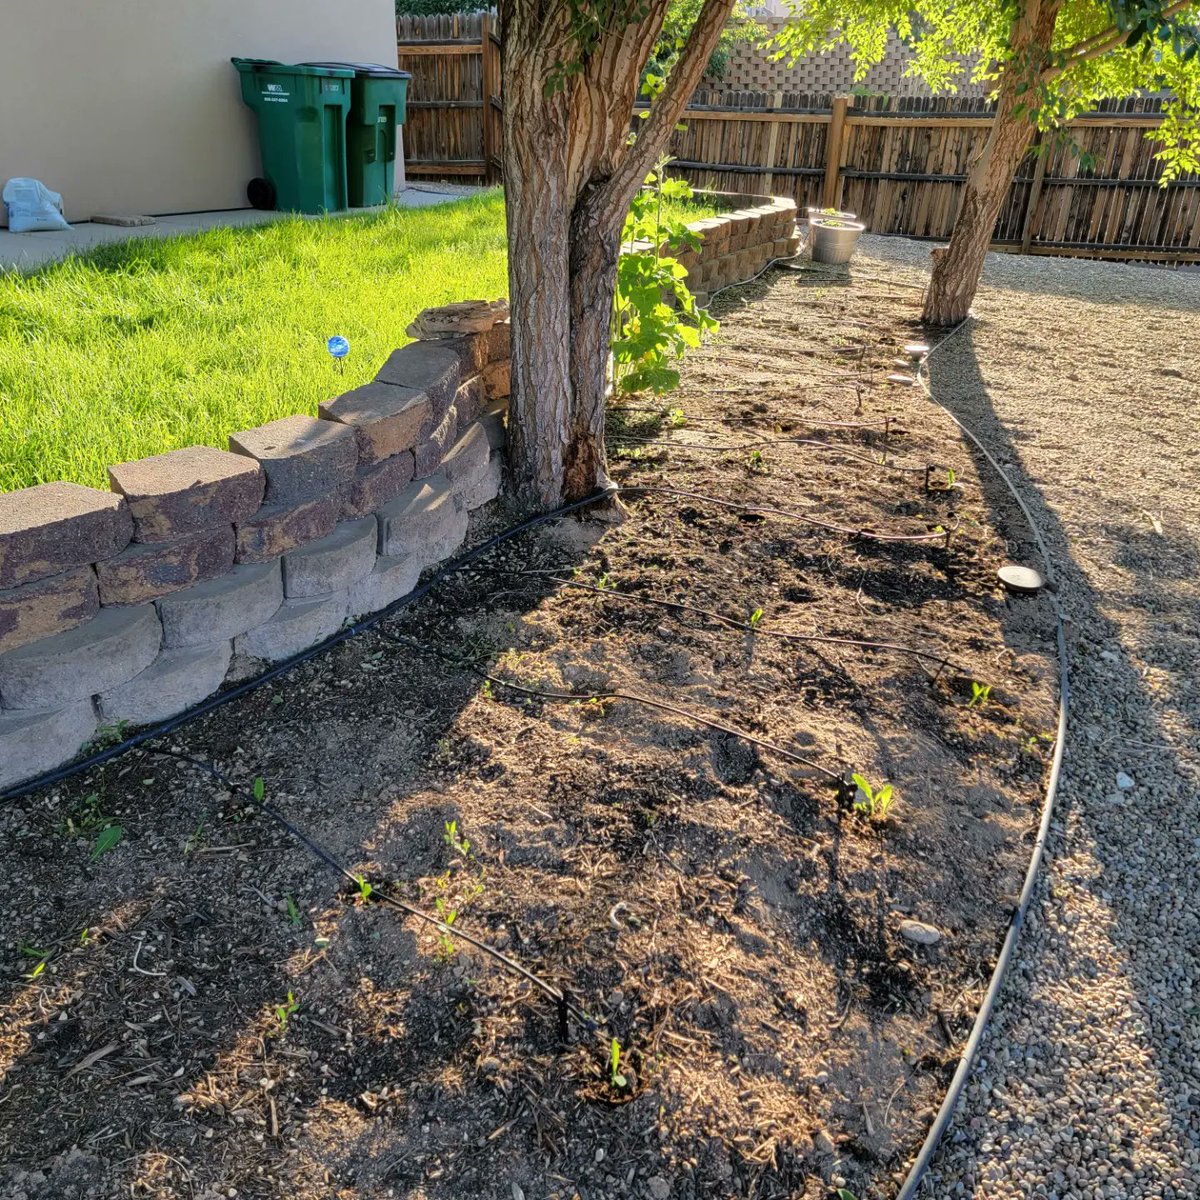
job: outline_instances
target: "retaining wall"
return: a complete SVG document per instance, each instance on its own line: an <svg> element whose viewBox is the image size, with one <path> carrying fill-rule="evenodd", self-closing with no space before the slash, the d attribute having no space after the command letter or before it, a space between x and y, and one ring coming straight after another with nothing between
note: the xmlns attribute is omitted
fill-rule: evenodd
<svg viewBox="0 0 1200 1200"><path fill-rule="evenodd" d="M102 725L152 723L171 717L210 695L226 680L290 656L334 633L347 618L379 610L412 590L422 570L452 555L466 537L468 514L499 493L510 368L509 329L505 304L467 303L424 312L408 331L419 339L394 352L372 382L320 405L320 417L293 416L229 437L229 451L192 447L109 468L110 492L58 482L0 495L0 788L69 761Z"/></svg>
<svg viewBox="0 0 1200 1200"><path fill-rule="evenodd" d="M703 305L715 290L750 279L772 259L787 257L796 253L800 243L795 231L797 207L792 199L743 193L701 192L698 198L711 198L726 210L713 217L690 223L689 227L703 236L699 249L682 249L674 255L688 271L687 285Z"/></svg>

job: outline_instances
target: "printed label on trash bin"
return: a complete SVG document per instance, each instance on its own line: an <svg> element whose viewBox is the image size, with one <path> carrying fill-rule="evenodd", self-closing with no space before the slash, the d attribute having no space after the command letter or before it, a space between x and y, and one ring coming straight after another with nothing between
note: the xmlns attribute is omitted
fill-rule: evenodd
<svg viewBox="0 0 1200 1200"><path fill-rule="evenodd" d="M269 102L285 103L289 103L290 92L285 91L283 85L279 83L266 83L263 88L262 99Z"/></svg>

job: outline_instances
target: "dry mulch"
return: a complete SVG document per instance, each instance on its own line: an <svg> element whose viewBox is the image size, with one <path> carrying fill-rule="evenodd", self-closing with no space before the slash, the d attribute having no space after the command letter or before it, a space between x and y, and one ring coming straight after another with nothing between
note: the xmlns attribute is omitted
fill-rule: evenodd
<svg viewBox="0 0 1200 1200"><path fill-rule="evenodd" d="M777 271L717 300L722 331L685 365L683 387L660 408L641 400L613 410L609 433L614 475L628 490L622 522L567 519L510 542L385 625L406 644L368 633L176 733L165 745L213 763L246 789L261 775L267 799L357 872L427 913L455 914L450 935L362 898L255 808L189 764L137 752L0 812L0 989L0 1194L7 1196L366 1197L823 1197L842 1185L864 1199L892 1194L940 1101L987 980L1029 857L1054 725L1053 627L1048 605L1003 598L995 568L1029 552L1002 502L982 492L964 444L918 389L885 382L898 348L919 335L916 292L873 263L871 275ZM592 1022L574 1021L563 1046L555 1006L525 980L467 945L454 929L470 930L571 996ZM851 770L896 790L887 819L866 820L830 778ZM685 491L829 522L848 532L653 489ZM798 639L798 634L892 642L927 654ZM936 927L941 940L923 947L898 934L906 918ZM927 463L954 468L958 488L926 492ZM92 857L104 821L124 827L120 845ZM472 530L479 539L508 521L495 513ZM611 1038L621 1046L620 1085L609 1070ZM579 696L548 701L503 684ZM874 542L859 530L924 540ZM991 690L973 705L972 679Z"/></svg>

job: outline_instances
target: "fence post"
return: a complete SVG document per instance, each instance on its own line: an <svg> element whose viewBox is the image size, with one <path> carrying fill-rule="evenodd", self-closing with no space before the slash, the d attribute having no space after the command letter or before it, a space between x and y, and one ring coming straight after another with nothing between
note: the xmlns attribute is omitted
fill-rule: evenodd
<svg viewBox="0 0 1200 1200"><path fill-rule="evenodd" d="M1043 143L1041 131L1039 131L1033 146L1038 150L1034 171L1027 200L1023 221L1020 250L1023 255L1030 252L1033 235L1033 224L1043 185L1050 149L1049 145Z"/></svg>
<svg viewBox="0 0 1200 1200"><path fill-rule="evenodd" d="M853 97L848 95L836 95L833 100L831 117L827 137L825 169L822 202L823 207L837 207L840 178L840 166L845 142L846 118L848 109L853 102Z"/></svg>
<svg viewBox="0 0 1200 1200"><path fill-rule="evenodd" d="M780 133L780 121L770 121L768 127L768 133L765 158L766 171L764 177L763 189L766 194L772 194L774 170L778 149L778 145ZM782 107L783 92L777 91L772 94L767 106L768 110L774 110Z"/></svg>

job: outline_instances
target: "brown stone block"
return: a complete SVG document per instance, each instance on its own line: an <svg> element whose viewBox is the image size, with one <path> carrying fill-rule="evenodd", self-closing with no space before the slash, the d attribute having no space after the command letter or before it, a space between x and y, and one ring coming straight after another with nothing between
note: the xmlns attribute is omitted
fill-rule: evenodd
<svg viewBox="0 0 1200 1200"><path fill-rule="evenodd" d="M347 488L341 511L341 520L365 516L384 506L404 489L411 480L414 472L414 457L412 452L407 450L385 460L381 463L361 469Z"/></svg>
<svg viewBox="0 0 1200 1200"><path fill-rule="evenodd" d="M433 342L413 342L393 352L376 376L377 382L398 385L424 392L428 399L436 420L440 420L451 403L461 380L460 356L457 352Z"/></svg>
<svg viewBox="0 0 1200 1200"><path fill-rule="evenodd" d="M510 396L511 390L511 362L506 360L491 364L483 376L483 383L485 398L489 401Z"/></svg>
<svg viewBox="0 0 1200 1200"><path fill-rule="evenodd" d="M274 559L291 550L330 534L337 522L343 506L343 493L339 491L292 507L264 506L251 518L235 525L237 563L262 563Z"/></svg>
<svg viewBox="0 0 1200 1200"><path fill-rule="evenodd" d="M280 419L256 428L231 435L229 441L230 450L258 461L266 477L264 503L290 505L325 494L350 480L357 466L358 452L354 432L343 424L301 415Z"/></svg>
<svg viewBox="0 0 1200 1200"><path fill-rule="evenodd" d="M5 652L83 624L95 616L99 607L96 576L92 567L80 567L0 592L0 652Z"/></svg>
<svg viewBox="0 0 1200 1200"><path fill-rule="evenodd" d="M96 565L100 602L109 606L142 604L225 573L232 567L234 560L234 536L232 526L222 526L162 542L132 544L115 556L99 561Z"/></svg>
<svg viewBox="0 0 1200 1200"><path fill-rule="evenodd" d="M422 390L391 384L373 382L319 405L320 416L329 422L338 422L353 428L357 442L359 467L371 466L412 448L431 419L432 411L428 396Z"/></svg>

